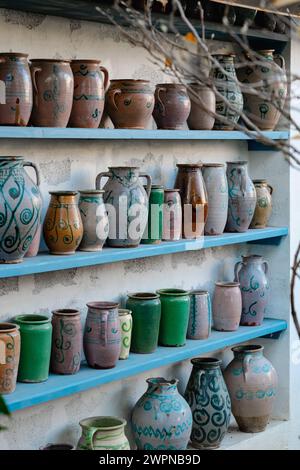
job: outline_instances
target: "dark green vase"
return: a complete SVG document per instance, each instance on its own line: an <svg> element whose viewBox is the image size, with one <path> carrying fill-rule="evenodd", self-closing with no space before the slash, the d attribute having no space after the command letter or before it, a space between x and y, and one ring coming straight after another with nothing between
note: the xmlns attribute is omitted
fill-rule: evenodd
<svg viewBox="0 0 300 470"><path fill-rule="evenodd" d="M152 185L149 200L149 204L148 223L146 228L144 234L142 241L143 244L156 244L160 243L162 239L163 223L163 211L164 195L164 191L163 186L156 185Z"/></svg>
<svg viewBox="0 0 300 470"><path fill-rule="evenodd" d="M159 337L159 344L165 346L184 346L186 342L186 337L188 325L189 317L190 299L189 292L181 289L163 289L156 292L160 295L161 305L161 319Z"/></svg>
<svg viewBox="0 0 300 470"><path fill-rule="evenodd" d="M128 296L126 308L132 311L132 319L133 321L131 347L131 352L146 354L154 352L157 347L161 314L161 303L158 295L154 293L136 293Z"/></svg>
<svg viewBox="0 0 300 470"><path fill-rule="evenodd" d="M20 382L27 382L32 383L45 381L48 379L51 350L52 328L51 321L48 317L40 315L20 315L14 318L14 322L19 325L21 337L21 353L17 380Z"/></svg>

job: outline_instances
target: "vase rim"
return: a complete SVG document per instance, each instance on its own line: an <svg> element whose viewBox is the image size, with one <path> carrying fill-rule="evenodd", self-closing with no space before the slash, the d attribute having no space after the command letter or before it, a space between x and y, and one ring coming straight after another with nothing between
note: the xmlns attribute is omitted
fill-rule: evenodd
<svg viewBox="0 0 300 470"><path fill-rule="evenodd" d="M139 79L111 79L110 82L113 83L124 82L129 83L133 83L137 84L138 83L145 84L149 84L150 82L149 80Z"/></svg>
<svg viewBox="0 0 300 470"><path fill-rule="evenodd" d="M222 362L220 359L212 357L201 357L199 358L195 358L191 360L191 362L194 366L204 368L216 368L221 366Z"/></svg>
<svg viewBox="0 0 300 470"><path fill-rule="evenodd" d="M0 53L0 56L9 57L9 56L13 56L23 58L28 58L28 55L30 54L18 52L3 52L5 53Z"/></svg>
<svg viewBox="0 0 300 470"><path fill-rule="evenodd" d="M159 190L164 190L164 186L163 185L153 184L151 186L151 191L152 189ZM147 188L147 185L142 186L145 188Z"/></svg>
<svg viewBox="0 0 300 470"><path fill-rule="evenodd" d="M21 324L45 324L50 322L50 318L44 315L34 314L24 314L22 315L18 315L15 317L14 318L15 321Z"/></svg>
<svg viewBox="0 0 300 470"><path fill-rule="evenodd" d="M93 64L91 63L97 64L97 65L101 63L102 62L98 59L72 59L71 62L71 66L74 62L74 64L84 63L88 63Z"/></svg>
<svg viewBox="0 0 300 470"><path fill-rule="evenodd" d="M84 427L93 428L101 428L98 430L102 430L111 431L119 429L120 427L124 428L126 426L127 422L125 419L117 417L111 416L98 416L94 417L86 418L79 422L80 426Z"/></svg>
<svg viewBox="0 0 300 470"><path fill-rule="evenodd" d="M189 291L182 289L171 288L169 289L160 289L156 291L158 295L173 296L185 296L190 294L190 291Z"/></svg>
<svg viewBox="0 0 300 470"><path fill-rule="evenodd" d="M208 291L204 290L199 290L195 289L197 290L192 290L190 291L190 295L208 295L209 293Z"/></svg>
<svg viewBox="0 0 300 470"><path fill-rule="evenodd" d="M96 194L100 195L105 193L105 190L91 189L87 189L85 190L79 190L77 191L81 194L89 194L98 195Z"/></svg>
<svg viewBox="0 0 300 470"><path fill-rule="evenodd" d="M24 157L20 156L0 156L0 161L20 161L24 160Z"/></svg>
<svg viewBox="0 0 300 470"><path fill-rule="evenodd" d="M208 167L206 168L213 167L220 167L224 168L225 166L225 164L223 163L204 163L203 166L204 168Z"/></svg>
<svg viewBox="0 0 300 470"><path fill-rule="evenodd" d="M163 387L176 386L178 385L179 379L174 379L168 380L162 377L155 377L146 379L147 384L155 385L158 385Z"/></svg>
<svg viewBox="0 0 300 470"><path fill-rule="evenodd" d="M252 181L254 182L252 183L257 184L268 184L266 179L256 179Z"/></svg>
<svg viewBox="0 0 300 470"><path fill-rule="evenodd" d="M0 333L9 333L14 331L19 330L19 325L16 324L11 322L0 322Z"/></svg>
<svg viewBox="0 0 300 470"><path fill-rule="evenodd" d="M262 255L252 254L253 255L248 255L242 256L243 260L246 260L251 259L256 260L263 259L263 256Z"/></svg>
<svg viewBox="0 0 300 470"><path fill-rule="evenodd" d="M145 293L141 292L143 293L136 293L128 294L128 297L133 299L144 300L158 299L159 297L160 296L156 293Z"/></svg>
<svg viewBox="0 0 300 470"><path fill-rule="evenodd" d="M231 288L232 287L239 287L240 285L240 283L238 282L216 282L215 284L216 286L225 287Z"/></svg>
<svg viewBox="0 0 300 470"><path fill-rule="evenodd" d="M166 188L165 187L164 192L180 192L180 189L176 188L172 189L173 188Z"/></svg>
<svg viewBox="0 0 300 470"><path fill-rule="evenodd" d="M51 195L58 196L75 196L79 193L76 191L67 190L65 191L62 190L58 191L49 191L50 196Z"/></svg>
<svg viewBox="0 0 300 470"><path fill-rule="evenodd" d="M86 304L88 308L103 310L108 310L118 308L119 304L118 302L108 301L95 301L93 302L89 302Z"/></svg>
<svg viewBox="0 0 300 470"><path fill-rule="evenodd" d="M66 63L70 64L71 60L67 59L63 59L45 58L36 58L34 59L30 59L30 62L38 62L49 63L47 62L54 63Z"/></svg>
<svg viewBox="0 0 300 470"><path fill-rule="evenodd" d="M227 161L226 164L229 165L247 165L248 163L248 161L243 161L237 160L239 161Z"/></svg>
<svg viewBox="0 0 300 470"><path fill-rule="evenodd" d="M65 450L65 451L74 449L74 446L70 444L62 443L55 444L53 443L49 443L44 447L40 447L40 450L44 450L48 451L55 450Z"/></svg>
<svg viewBox="0 0 300 470"><path fill-rule="evenodd" d="M80 312L78 310L74 309L56 309L58 310L53 310L52 313L53 315L64 316L73 316L80 315Z"/></svg>
<svg viewBox="0 0 300 470"><path fill-rule="evenodd" d="M174 88L181 87L185 89L186 89L186 85L179 83L158 83L157 85L156 83L156 88L159 87Z"/></svg>
<svg viewBox="0 0 300 470"><path fill-rule="evenodd" d="M177 164L175 165L179 168L201 168L203 167L203 163L179 163L181 164Z"/></svg>
<svg viewBox="0 0 300 470"><path fill-rule="evenodd" d="M111 170L130 170L128 169L134 170L138 170L141 168L138 166L109 166L108 169Z"/></svg>
<svg viewBox="0 0 300 470"><path fill-rule="evenodd" d="M125 309L121 308L123 309L118 309L118 313L120 317L128 315L131 315L132 314L132 310L128 309Z"/></svg>
<svg viewBox="0 0 300 470"><path fill-rule="evenodd" d="M256 345L248 344L250 345L236 346L231 349L234 353L238 354L262 352L264 350L264 346L260 345Z"/></svg>

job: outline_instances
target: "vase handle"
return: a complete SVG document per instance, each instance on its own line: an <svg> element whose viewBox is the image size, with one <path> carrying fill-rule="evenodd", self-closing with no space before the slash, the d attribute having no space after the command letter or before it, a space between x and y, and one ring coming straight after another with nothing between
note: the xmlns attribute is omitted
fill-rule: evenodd
<svg viewBox="0 0 300 470"><path fill-rule="evenodd" d="M241 261L237 263L236 264L234 270L234 280L235 282L239 282L239 273L241 266L242 268L243 263Z"/></svg>
<svg viewBox="0 0 300 470"><path fill-rule="evenodd" d="M34 168L36 174L37 186L40 186L40 178L39 171L37 167L34 163L30 162L27 162L27 161L23 163L24 168L25 166L29 166L33 168Z"/></svg>
<svg viewBox="0 0 300 470"><path fill-rule="evenodd" d="M103 66L100 66L100 71L103 73L104 77L104 92L106 92L108 88L109 80L109 73L107 69Z"/></svg>
<svg viewBox="0 0 300 470"><path fill-rule="evenodd" d="M267 186L271 195L272 195L274 190L273 187L269 184L267 184Z"/></svg>
<svg viewBox="0 0 300 470"><path fill-rule="evenodd" d="M263 261L262 265L264 266L264 271L266 275L268 272L269 266L267 261Z"/></svg>
<svg viewBox="0 0 300 470"><path fill-rule="evenodd" d="M146 178L147 182L146 192L149 199L151 190L152 184L152 179L150 175L144 174L140 174L139 177L141 177Z"/></svg>
<svg viewBox="0 0 300 470"><path fill-rule="evenodd" d="M38 105L38 89L36 81L36 74L42 71L43 70L39 67L34 67L31 69L31 73L33 86L35 93L35 104Z"/></svg>
<svg viewBox="0 0 300 470"><path fill-rule="evenodd" d="M279 65L281 69L285 71L286 67L285 66L285 61L284 57L280 54L276 54L274 57L274 59L275 63L279 62Z"/></svg>
<svg viewBox="0 0 300 470"><path fill-rule="evenodd" d="M204 370L200 370L199 372L198 370L198 384L200 390L201 387L201 379L204 374L205 376L205 372Z"/></svg>
<svg viewBox="0 0 300 470"><path fill-rule="evenodd" d="M166 92L166 88L162 87L158 87L157 90L157 100L162 109L162 114L164 117L166 113L165 106L162 101L160 95L161 91Z"/></svg>
<svg viewBox="0 0 300 470"><path fill-rule="evenodd" d="M110 103L116 111L118 111L118 107L115 99L116 97L116 95L120 95L122 93L121 89L113 89L107 94L107 98Z"/></svg>
<svg viewBox="0 0 300 470"><path fill-rule="evenodd" d="M94 450L94 446L93 442L94 436L97 431L97 429L95 428L93 429L89 429L86 434L85 437L85 441L87 446L90 450Z"/></svg>
<svg viewBox="0 0 300 470"><path fill-rule="evenodd" d="M97 190L101 189L101 181L102 177L108 177L108 178L112 176L111 172L102 172L98 174L96 178L96 188Z"/></svg>
<svg viewBox="0 0 300 470"><path fill-rule="evenodd" d="M245 355L245 357L243 359L242 365L244 380L246 381L247 379L247 375L249 371L250 367L249 368L251 360L251 355Z"/></svg>

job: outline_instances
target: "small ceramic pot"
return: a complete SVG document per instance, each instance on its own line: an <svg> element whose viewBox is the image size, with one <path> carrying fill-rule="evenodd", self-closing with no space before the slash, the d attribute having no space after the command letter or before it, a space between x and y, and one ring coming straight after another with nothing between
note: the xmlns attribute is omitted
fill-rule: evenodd
<svg viewBox="0 0 300 470"><path fill-rule="evenodd" d="M161 318L159 336L159 344L163 346L184 346L186 342L186 337L189 319L190 301L189 292L181 289L162 289L156 292L159 294L161 302Z"/></svg>
<svg viewBox="0 0 300 470"><path fill-rule="evenodd" d="M91 251L89 252L101 251L109 233L109 223L104 201L103 196L105 191L101 190L87 190L83 191L79 191L80 195L78 207L79 209L83 226L83 236L79 248L80 251Z"/></svg>
<svg viewBox="0 0 300 470"><path fill-rule="evenodd" d="M12 323L4 322L0 324L0 393L5 395L14 392L16 385L20 356L20 337L19 326Z"/></svg>
<svg viewBox="0 0 300 470"><path fill-rule="evenodd" d="M191 103L185 86L180 84L157 84L155 92L155 105L153 115L155 121L158 129L164 129L179 130L183 128L190 113L191 107Z"/></svg>
<svg viewBox="0 0 300 470"><path fill-rule="evenodd" d="M213 300L213 325L215 330L222 331L234 331L238 329L240 323L242 310L242 300L239 282L216 282Z"/></svg>
<svg viewBox="0 0 300 470"><path fill-rule="evenodd" d="M162 237L164 241L171 241L180 240L182 235L182 209L180 193L180 189L165 189L164 192L163 222L163 233Z"/></svg>
<svg viewBox="0 0 300 470"><path fill-rule="evenodd" d="M150 194L149 198L149 202L148 223L143 236L141 243L146 244L158 244L162 241L163 223L163 212L164 194L164 190L163 186L157 185L152 185Z"/></svg>
<svg viewBox="0 0 300 470"><path fill-rule="evenodd" d="M213 163L211 164L204 164L202 171L204 181L207 193L208 201L208 216L205 225L205 235L219 235L223 233L226 225L228 213L228 186L225 167L224 164Z"/></svg>
<svg viewBox="0 0 300 470"><path fill-rule="evenodd" d="M194 130L212 130L214 126L215 120L214 114L216 111L216 99L215 94L211 88L193 83L189 84L189 95L191 102L191 111L188 118L188 123L189 129Z"/></svg>
<svg viewBox="0 0 300 470"><path fill-rule="evenodd" d="M257 199L256 206L253 218L249 228L259 229L266 228L272 212L272 200L273 188L266 182L268 181L261 179L263 180L254 180L253 183L255 187Z"/></svg>
<svg viewBox="0 0 300 470"><path fill-rule="evenodd" d="M77 450L86 450L107 451L130 450L130 447L124 431L127 423L124 419L110 416L100 416L89 418L83 420L79 423L82 429L82 434L77 445Z"/></svg>
<svg viewBox="0 0 300 470"><path fill-rule="evenodd" d="M130 350L131 343L132 329L132 313L130 310L126 309L118 309L119 318L120 322L121 334L121 350L120 354L119 359L128 359Z"/></svg>
<svg viewBox="0 0 300 470"><path fill-rule="evenodd" d="M206 339L211 335L212 315L212 311L210 297L209 293L206 291L196 291L198 290L190 292L190 308L189 321L187 333L187 339L198 340Z"/></svg>

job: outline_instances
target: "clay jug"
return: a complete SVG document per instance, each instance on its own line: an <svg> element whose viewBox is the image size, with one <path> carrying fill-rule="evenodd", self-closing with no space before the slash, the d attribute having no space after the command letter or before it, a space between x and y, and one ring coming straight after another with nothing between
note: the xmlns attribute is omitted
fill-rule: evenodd
<svg viewBox="0 0 300 470"><path fill-rule="evenodd" d="M150 121L154 107L154 94L149 81L145 80L138 80L127 79L123 80L110 80L110 86L106 94L106 106L107 112L113 123L115 128L132 129L145 129Z"/></svg>
<svg viewBox="0 0 300 470"><path fill-rule="evenodd" d="M202 172L208 199L208 216L205 225L205 235L219 235L223 233L226 225L228 212L228 185L226 176L225 165L223 164L214 163L210 164L204 164Z"/></svg>
<svg viewBox="0 0 300 470"><path fill-rule="evenodd" d="M237 330L240 324L242 308L242 300L239 283L237 282L217 282L215 285L215 289L213 299L213 325L215 330L222 331L233 331Z"/></svg>
<svg viewBox="0 0 300 470"><path fill-rule="evenodd" d="M224 373L224 377L230 394L232 405L232 412L241 431L252 433L264 431L270 419L277 390L277 373L269 360L264 357L263 352L263 346L257 345L245 345L232 348L234 354L234 358L227 367Z"/></svg>
<svg viewBox="0 0 300 470"><path fill-rule="evenodd" d="M183 128L190 113L191 107L191 103L185 85L169 83L167 84L160 84L156 85L155 96L155 105L153 115L155 121L158 129L164 129L179 130Z"/></svg>
<svg viewBox="0 0 300 470"><path fill-rule="evenodd" d="M190 305L189 320L187 334L187 338L195 340L206 339L210 336L211 332L212 318L212 310L210 296L207 291L200 291L196 290L191 292L190 293Z"/></svg>
<svg viewBox="0 0 300 470"><path fill-rule="evenodd" d="M163 451L176 450L186 450L191 431L192 423L192 414L190 408L185 400L179 393L177 389L178 379L168 380L160 378L147 378L148 388L144 395L140 398L134 407L132 414L132 428L134 437L138 450L144 450L148 451L157 450Z"/></svg>
<svg viewBox="0 0 300 470"><path fill-rule="evenodd" d="M210 88L206 86L193 83L189 84L189 95L191 102L191 111L188 118L188 125L191 130L209 130L213 129L215 121L214 113L216 112L216 97L214 91Z"/></svg>
<svg viewBox="0 0 300 470"><path fill-rule="evenodd" d="M37 232L40 220L42 207L42 200L39 188L40 182L39 173L35 164L30 162L24 162L23 157L0 157L0 180L1 184L0 201L0 263L12 263L21 262L29 249ZM35 184L24 169L27 165L35 169L37 183Z"/></svg>
<svg viewBox="0 0 300 470"><path fill-rule="evenodd" d="M5 102L0 101L0 125L17 126L27 126L31 114L33 102L32 89L32 85L28 61L28 55L19 53L0 53L0 82L5 83L5 88L4 92Z"/></svg>
<svg viewBox="0 0 300 470"><path fill-rule="evenodd" d="M273 188L268 184L266 180L263 179L259 180L254 180L253 183L255 187L256 191L257 200L254 215L251 223L250 228L259 229L266 228L272 212L272 200Z"/></svg>
<svg viewBox="0 0 300 470"><path fill-rule="evenodd" d="M254 326L258 326L262 324L265 315L267 311L269 299L269 284L267 276L268 270L268 263L264 260L262 256L256 255L242 256L243 262L238 262L235 266L235 280L239 282L242 296L242 310L241 325Z"/></svg>
<svg viewBox="0 0 300 470"><path fill-rule="evenodd" d="M98 369L106 369L115 367L120 355L121 345L121 338L120 323L118 313L118 303L110 302L92 302L87 304L88 308L83 340L84 352L89 366Z"/></svg>
<svg viewBox="0 0 300 470"><path fill-rule="evenodd" d="M0 394L8 394L14 392L16 384L20 355L20 337L19 328L16 324L4 322L6 323L0 323Z"/></svg>
<svg viewBox="0 0 300 470"><path fill-rule="evenodd" d="M243 96L239 85L236 83L237 79L234 62L234 54L225 54L223 55L217 55L217 59L226 72L226 74L220 69L216 68L214 77L215 85L219 93L224 96L231 106L227 105L222 99L217 96L216 99L216 114L226 119L226 121L216 118L214 128L220 130L233 130L238 121L243 110Z"/></svg>
<svg viewBox="0 0 300 470"><path fill-rule="evenodd" d="M105 451L130 450L130 446L125 434L124 430L127 423L124 419L110 416L99 416L97 417L88 418L83 420L79 423L82 429L82 434L77 445L77 450L88 450Z"/></svg>
<svg viewBox="0 0 300 470"><path fill-rule="evenodd" d="M236 162L227 162L227 176L229 197L228 212L228 217L226 227L226 231L231 232L245 232L248 230L254 214L257 199L254 185L248 174L247 162L243 161L238 161Z"/></svg>
<svg viewBox="0 0 300 470"><path fill-rule="evenodd" d="M191 408L193 417L193 423L191 437L191 445L196 448L201 449L211 449L218 448L226 433L230 423L231 413L231 404L229 395L221 370L221 361L213 357L206 358L205 357L192 359L193 368L190 376L184 396Z"/></svg>
<svg viewBox="0 0 300 470"><path fill-rule="evenodd" d="M177 347L185 345L190 311L190 297L188 291L180 289L161 289L156 292L160 296L161 306L161 316L159 334L159 344L163 346L173 346Z"/></svg>
<svg viewBox="0 0 300 470"><path fill-rule="evenodd" d="M179 188L181 197L183 215L182 236L187 239L199 238L203 235L205 223L206 223L208 212L207 194L201 171L202 164L177 164L178 171L175 183L175 187Z"/></svg>
<svg viewBox="0 0 300 470"><path fill-rule="evenodd" d="M274 50L257 51L258 58L246 57L247 66L239 69L238 75L239 79L243 84L243 93L245 104L245 113L254 124L261 130L273 130L276 126L280 118L282 109L283 109L287 94L287 81L284 58L280 55L274 56ZM265 97L257 96L257 92L260 95Z"/></svg>
<svg viewBox="0 0 300 470"><path fill-rule="evenodd" d="M66 127L68 123L71 112L73 100L74 81L72 72L69 61L54 59L33 59L31 62L31 71L33 86L33 108L31 118L31 122L34 126L47 127Z"/></svg>
<svg viewBox="0 0 300 470"><path fill-rule="evenodd" d="M104 108L105 93L107 89L109 80L109 75L107 69L100 65L100 60L72 60L71 67L74 78L74 90L72 110L69 122L69 126L83 128L98 128L100 124Z"/></svg>
<svg viewBox="0 0 300 470"><path fill-rule="evenodd" d="M76 198L77 192L75 191L56 191L54 192L50 192L51 198L49 206L44 221L43 230L45 242L50 251L51 254L62 255L69 255L74 254L76 249L79 247L83 234L83 226Z"/></svg>
<svg viewBox="0 0 300 470"><path fill-rule="evenodd" d="M163 222L163 232L162 239L165 241L173 241L181 239L182 229L182 209L180 193L180 189L165 189L164 192Z"/></svg>
<svg viewBox="0 0 300 470"><path fill-rule="evenodd" d="M109 167L109 172L100 173L96 179L96 188L100 189L102 177L108 177L108 180L104 187L104 199L108 213L109 225L109 235L107 241L108 245L114 247L135 247L139 245L146 227L148 218L148 200L151 188L151 176L144 174L139 174L139 167ZM139 178L147 178L147 188L145 190Z"/></svg>
<svg viewBox="0 0 300 470"><path fill-rule="evenodd" d="M78 250L85 251L89 251L93 252L102 250L104 244L107 238L109 231L109 227L108 218L103 197L105 191L99 190L87 190L83 191L79 191L80 195L79 202L79 209L83 225L83 236Z"/></svg>

